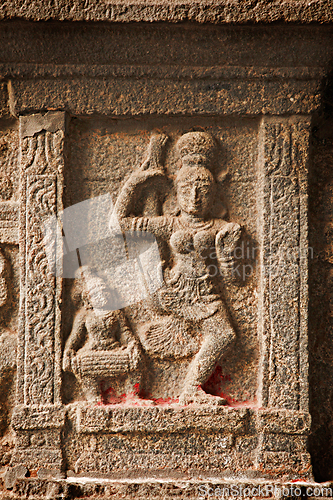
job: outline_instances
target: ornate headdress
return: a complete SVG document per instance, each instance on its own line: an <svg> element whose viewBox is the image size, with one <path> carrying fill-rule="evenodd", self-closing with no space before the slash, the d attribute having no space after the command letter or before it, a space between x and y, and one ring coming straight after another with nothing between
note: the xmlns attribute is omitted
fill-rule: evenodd
<svg viewBox="0 0 333 500"><path fill-rule="evenodd" d="M213 161L216 155L217 151L217 146L215 141L209 133L197 131L198 132L190 132L183 135L179 138L176 144L178 154L181 159L195 157L198 163L205 164L206 167L210 168Z"/></svg>

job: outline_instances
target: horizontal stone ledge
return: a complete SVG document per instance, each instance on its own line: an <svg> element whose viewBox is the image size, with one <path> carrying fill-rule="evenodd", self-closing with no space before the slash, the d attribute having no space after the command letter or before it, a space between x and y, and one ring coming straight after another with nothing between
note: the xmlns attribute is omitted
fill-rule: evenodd
<svg viewBox="0 0 333 500"><path fill-rule="evenodd" d="M222 493L233 488L234 493L233 498L246 497L243 491L247 489L248 493L253 490L258 491L259 487L263 490L266 486L270 486L268 493L260 497L266 498L279 499L284 496L282 492L288 490L291 496L295 489L299 488L304 492L309 488L308 492L318 492L317 488L323 493L319 498L331 498L330 492L333 488L332 482L320 483L301 481L296 482L249 479L248 480L235 478L228 480L217 480L203 478L199 480L191 479L177 479L173 478L157 479L153 477L140 479L108 479L71 476L64 480L49 479L44 481L38 478L20 478L15 485L12 494L8 492L6 498L13 498L17 493L24 492L26 499L35 499L37 494L39 500L50 498L50 491L55 495L70 498L87 498L112 499L116 500L121 499L145 500L161 498L165 500L181 498L223 498Z"/></svg>
<svg viewBox="0 0 333 500"><path fill-rule="evenodd" d="M310 114L320 107L321 101L321 80L300 81L296 80L248 80L234 81L229 83L218 80L156 80L147 78L137 79L116 78L100 79L83 77L78 79L11 80L12 98L16 105L11 109L14 115L26 114L50 110L65 110L74 115L95 115L132 116L156 114L171 115L200 115L204 114L227 115L290 114Z"/></svg>
<svg viewBox="0 0 333 500"><path fill-rule="evenodd" d="M16 430L26 430L49 429L55 429L63 427L65 420L65 407L49 405L35 405L27 406L21 405L15 407L12 416L12 427Z"/></svg>
<svg viewBox="0 0 333 500"><path fill-rule="evenodd" d="M78 432L85 433L95 433L162 432L173 433L180 432L186 429L204 430L212 432L225 430L229 433L239 434L247 432L248 427L257 428L258 433L281 434L307 434L310 428L310 418L309 414L297 411L285 410L257 410L248 408L210 407L191 405L187 407L168 406L160 407L123 407L115 405L101 406L84 403L70 405L69 415L76 415L76 427Z"/></svg>
<svg viewBox="0 0 333 500"><path fill-rule="evenodd" d="M326 73L323 68L303 66L299 67L237 66L195 66L175 64L165 65L161 64L143 65L115 64L47 64L23 63L0 63L0 79L23 78L67 78L84 76L90 78L152 78L160 80L165 79L188 79L192 80L199 79L240 80L244 79L265 80L280 80L280 79L305 81L322 79Z"/></svg>
<svg viewBox="0 0 333 500"><path fill-rule="evenodd" d="M136 477L150 473L156 477L167 477L172 477L175 473L184 477L200 478L204 474L218 477L222 480L237 475L245 470L252 477L264 477L272 472L272 464L278 464L280 477L299 478L299 477L311 479L310 460L309 454L271 453L265 453L260 460L260 471L256 465L257 461L253 454L236 453L212 452L203 448L200 453L193 453L184 449L182 453L174 453L166 449L158 453L139 451L135 453L116 450L112 449L101 452L92 452L88 450L81 455L75 464L76 473L101 475L112 478L121 477L132 477L135 470ZM172 448L171 436L168 448Z"/></svg>
<svg viewBox="0 0 333 500"><path fill-rule="evenodd" d="M11 464L16 465L24 464L27 468L33 470L36 468L36 464L43 464L43 467L49 469L61 469L63 460L62 455L62 451L59 449L48 448L50 449L35 447L27 450L16 449L13 454Z"/></svg>
<svg viewBox="0 0 333 500"><path fill-rule="evenodd" d="M137 432L178 432L187 429L199 429L212 431L216 430L220 431L225 428L228 433L232 432L235 433L245 431L249 413L247 409L241 408L237 409L225 407L206 407L202 406L176 407L118 407L114 405L106 406L91 406L88 404L79 404L76 409L77 425L78 432L87 433L106 432L110 433Z"/></svg>
<svg viewBox="0 0 333 500"><path fill-rule="evenodd" d="M76 403L66 406L39 405L25 406L17 406L14 410L12 418L12 425L15 430L52 429L61 428L65 422L65 416L67 412L69 419L75 419L77 431L84 433L95 433L104 432L108 433L131 432L177 432L187 429L205 429L211 431L220 431L225 429L230 433L245 433L248 426L256 426L258 432L269 434L305 434L309 432L311 422L310 415L304 412L280 409L264 409L236 408L220 406L212 407L192 405L187 407L169 406L141 407L129 407L117 405L91 405L87 403Z"/></svg>
<svg viewBox="0 0 333 500"><path fill-rule="evenodd" d="M158 22L162 21L177 22L190 21L202 23L227 24L232 23L267 23L279 21L305 23L328 23L333 21L333 8L331 0L284 0L274 0L269 2L265 0L249 1L225 0L219 1L174 1L168 0L156 2L152 0L120 1L109 0L104 2L97 0L89 0L83 4L76 0L60 0L55 3L34 0L27 2L23 0L9 0L0 5L0 19L23 19L33 21L49 20L70 21L99 21L122 22Z"/></svg>

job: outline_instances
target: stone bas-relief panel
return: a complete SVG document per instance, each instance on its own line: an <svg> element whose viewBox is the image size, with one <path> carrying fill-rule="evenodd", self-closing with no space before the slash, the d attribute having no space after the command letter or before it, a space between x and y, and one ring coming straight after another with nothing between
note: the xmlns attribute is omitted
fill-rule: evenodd
<svg viewBox="0 0 333 500"><path fill-rule="evenodd" d="M8 485L30 470L42 477L65 474L118 477L155 475L159 477L230 477L249 469L253 477L311 478L311 465L307 448L308 422L305 368L299 360L306 358L305 338L298 308L287 316L290 327L286 333L279 319L288 309L289 296L298 301L299 277L282 288L280 275L266 275L271 262L277 265L279 255L273 243L283 241L283 249L299 244L306 233L305 204L307 138L308 122L303 118L230 119L218 117L87 120L67 116L62 112L50 112L20 117L20 197L2 201L2 207L12 207L11 225L14 230L19 198L20 232L3 230L1 248L6 266L14 276L7 328L19 332L16 400L12 417L10 406L5 408L16 436L4 426L4 463L10 463L6 479ZM282 210L284 201L282 186L287 186L294 213L289 216ZM278 358L292 339L293 349L287 354L292 360L286 370ZM18 269L21 274L21 322L17 327ZM21 259L16 261L18 243Z"/></svg>
<svg viewBox="0 0 333 500"><path fill-rule="evenodd" d="M101 400L105 403L120 403L126 400L125 393L138 394L146 404L176 403L180 395L182 403L192 403L191 386L202 386L208 394L219 396L229 404L247 403L255 404L258 374L256 265L258 246L256 239L256 167L258 132L258 120L222 120L217 118L177 119L163 120L108 120L92 123L87 120L72 120L69 137L69 168L66 175L65 203L67 207L109 194L120 229L128 234L133 230L156 237L161 262L164 285L142 300L133 300L120 312L137 354L130 353L131 340L124 342L119 321L119 311L109 314L110 325L99 326L91 301L74 301L80 280L86 296L102 293L106 304L109 300L107 294L114 293L114 278L109 268L111 259L104 254L120 254L119 239L90 246L90 252L81 247L78 261L76 252L72 252L70 264L79 267L83 260L90 278L83 280L84 269L71 271L73 280L65 280L64 369L63 397L65 402L80 400ZM82 353L86 351L85 365L106 355L102 347L93 347L93 329L101 331L105 328L118 344L102 363L112 363L119 377L107 378L107 370L98 369L92 385L96 384L94 396L87 396L82 377ZM185 223L191 196L188 192L192 184L197 186L198 196L206 196L206 213L192 216ZM200 354L208 330L219 332L220 339ZM217 259L216 255L226 244L229 237L229 248L223 248L229 260ZM206 403L217 402L218 398L208 398ZM179 206L182 202L184 206L184 214ZM110 361L113 355L118 361ZM130 283L135 288L135 279Z"/></svg>
<svg viewBox="0 0 333 500"><path fill-rule="evenodd" d="M210 474L225 478L249 469L255 477L311 478L310 458L306 447L308 428L304 318L289 300L291 292L302 308L306 305L305 272L282 289L275 286L285 275L269 271L281 261L277 239L283 241L283 249L294 250L306 244L306 165L308 121L304 119L223 120L218 118L156 120L92 122L72 119L68 141L70 167L65 173L64 254L63 401L66 405L67 421L63 433L63 457L72 474L106 475L113 478L151 473L160 477L184 477ZM287 186L293 200L293 213L285 216L282 184ZM277 355L291 345L289 367L280 364ZM279 320L284 310L291 326L287 332ZM221 271L216 275L208 271L215 265ZM306 264L300 260L295 265L306 271ZM140 271L146 294L141 295ZM118 274L119 261L126 262ZM24 433L30 433L33 427L24 427ZM279 314L273 313L280 304Z"/></svg>
<svg viewBox="0 0 333 500"><path fill-rule="evenodd" d="M6 384L1 384L1 459L6 487L15 489L5 497L90 496L103 490L97 475L112 477L104 497L198 497L193 485L205 478L220 481L312 479L307 442L310 430L308 375L307 196L310 123L321 103L322 80L331 57L331 26L216 26L187 24L129 25L48 23L36 25L13 21L3 25L1 113L4 118L0 124L0 166L5 175L0 181L0 263L9 273L3 281L0 273L1 361L5 367ZM328 292L321 280L323 264L313 267L315 317L310 342L312 354L312 443L320 458L331 434L330 414ZM220 150L213 163L192 145L186 155L178 141L193 131L208 133ZM207 246L221 253L208 259L223 267L221 277L206 273L208 260L204 255ZM49 245L54 221L64 225L56 246ZM16 398L12 390L15 372L16 331L18 339ZM192 202L193 215L185 227L180 225ZM314 188L312 208L320 211L320 197ZM201 221L197 209L202 203L210 208ZM324 222L315 220L313 234L322 233ZM75 475L92 476L93 488L83 480ZM235 253L232 259L224 258L228 244ZM331 160L319 157L316 171ZM234 282L227 277L230 269L238 269ZM152 492L151 478L163 478ZM9 337L13 342L9 351L4 343ZM63 209L74 216L67 222ZM105 229L113 234L100 239ZM19 278L21 307L18 313ZM192 481L191 492L183 484ZM329 259L324 265L329 276ZM178 477L185 482L175 487ZM209 17L212 7L204 7Z"/></svg>

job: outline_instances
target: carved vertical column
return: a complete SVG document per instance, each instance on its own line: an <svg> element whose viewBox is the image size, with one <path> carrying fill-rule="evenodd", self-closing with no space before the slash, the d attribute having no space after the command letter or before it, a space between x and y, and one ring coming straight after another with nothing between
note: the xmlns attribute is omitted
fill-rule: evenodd
<svg viewBox="0 0 333 500"><path fill-rule="evenodd" d="M259 307L260 314L261 366L258 396L260 407L258 424L261 442L258 467L273 470L283 466L297 469L303 477L311 477L310 459L306 444L310 420L308 404L308 265L307 182L309 147L310 119L306 117L294 117L289 118L273 117L263 117L259 134L259 180L258 213L260 246ZM273 425L274 417L281 425ZM285 442L285 448L280 443ZM281 439L284 434L286 439Z"/></svg>
<svg viewBox="0 0 333 500"><path fill-rule="evenodd" d="M57 216L63 210L62 201L64 158L65 118L64 112L49 112L45 114L36 114L20 118L20 241L21 267L21 311L18 356L18 406L13 416L13 424L18 436L14 462L24 463L28 467L32 464L57 469L61 466L60 431L63 421L60 396L61 376L60 366L61 352L61 313L60 308L62 289L62 279L58 269L56 278L54 267L48 258L50 251L46 252L46 242L43 224L51 217ZM61 240L53 241L52 251L55 258L62 253Z"/></svg>
<svg viewBox="0 0 333 500"><path fill-rule="evenodd" d="M263 118L259 140L259 231L261 242L260 285L261 313L262 363L260 401L262 406L308 411L308 396L307 319L308 240L307 233L307 165L308 160L310 123L308 118Z"/></svg>

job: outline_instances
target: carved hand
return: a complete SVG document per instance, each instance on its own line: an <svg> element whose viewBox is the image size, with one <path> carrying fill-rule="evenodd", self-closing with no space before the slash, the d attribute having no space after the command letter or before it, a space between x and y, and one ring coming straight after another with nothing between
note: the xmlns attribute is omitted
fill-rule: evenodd
<svg viewBox="0 0 333 500"><path fill-rule="evenodd" d="M161 159L164 146L168 138L165 134L152 135L145 160L138 169L133 172L121 190L116 203L115 209L115 213L118 218L121 219L129 216L134 199L140 192L145 182L150 179L157 178L161 178L165 176L165 174Z"/></svg>
<svg viewBox="0 0 333 500"><path fill-rule="evenodd" d="M130 181L136 185L144 183L147 179L160 176L164 176L164 168L161 159L163 150L168 138L166 135L162 134L152 135L147 151L147 155L145 160L139 168L131 174Z"/></svg>
<svg viewBox="0 0 333 500"><path fill-rule="evenodd" d="M218 260L228 261L232 260L234 252L241 235L241 228L239 224L235 223L228 223L222 228L216 236L216 244L217 256Z"/></svg>
<svg viewBox="0 0 333 500"><path fill-rule="evenodd" d="M132 173L128 181L128 183L131 187L132 188L141 184L144 184L148 179L160 177L164 177L164 175L165 175L163 171L159 169L150 169L145 166L145 163L149 162L148 161L148 160L145 161L143 165Z"/></svg>

